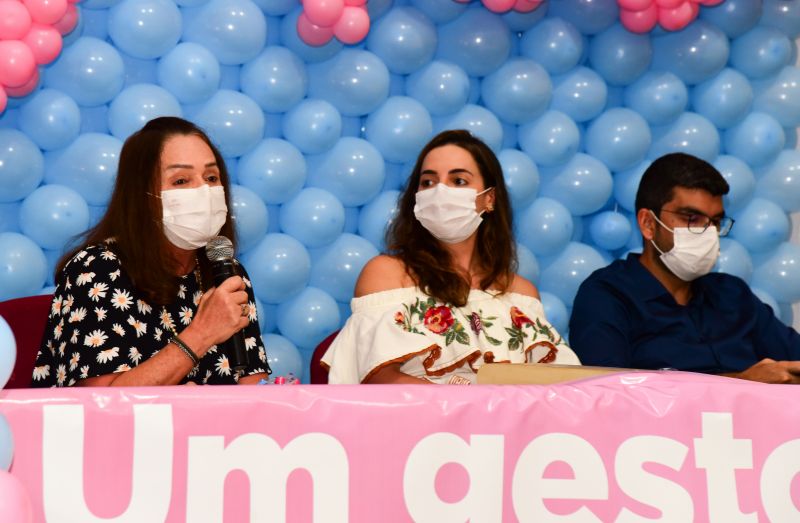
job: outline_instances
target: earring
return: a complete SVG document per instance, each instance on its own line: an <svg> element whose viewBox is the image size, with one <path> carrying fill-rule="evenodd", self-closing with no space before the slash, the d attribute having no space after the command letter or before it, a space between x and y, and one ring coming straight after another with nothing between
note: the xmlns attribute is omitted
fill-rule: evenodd
<svg viewBox="0 0 800 523"><path fill-rule="evenodd" d="M488 204L486 208L486 211L489 212L493 212L494 209L493 204Z"/></svg>

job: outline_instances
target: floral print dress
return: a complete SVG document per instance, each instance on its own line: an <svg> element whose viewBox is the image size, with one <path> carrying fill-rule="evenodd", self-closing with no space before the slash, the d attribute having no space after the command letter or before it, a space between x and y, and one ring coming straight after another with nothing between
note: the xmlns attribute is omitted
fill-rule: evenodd
<svg viewBox="0 0 800 523"><path fill-rule="evenodd" d="M400 362L402 372L438 383L474 383L477 370L483 363L500 362L522 363L527 362L580 364L578 358L555 329L546 320L541 302L532 297L515 293L499 294L487 291L471 290L466 306L456 307L441 303L412 286L380 292L353 299L351 303L352 315L322 359L322 363L329 367L329 383L362 383L385 365Z"/></svg>
<svg viewBox="0 0 800 523"><path fill-rule="evenodd" d="M70 386L85 378L127 371L142 363L166 346L171 335L170 326L179 332L190 324L202 294L199 283L193 273L182 277L174 302L164 307L148 304L132 284L113 249L113 241L84 248L72 258L58 277L45 334L33 372L32 387ZM226 355L213 345L182 383L191 381L200 384L234 384L239 377L232 371ZM265 350L260 334L253 291L244 270L241 266L249 297L249 326L244 330L249 363L244 375L263 373L267 367Z"/></svg>

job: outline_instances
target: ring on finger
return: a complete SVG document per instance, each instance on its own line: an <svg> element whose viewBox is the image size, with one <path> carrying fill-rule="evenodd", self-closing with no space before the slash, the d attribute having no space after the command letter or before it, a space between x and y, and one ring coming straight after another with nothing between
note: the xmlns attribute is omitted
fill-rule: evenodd
<svg viewBox="0 0 800 523"><path fill-rule="evenodd" d="M249 314L249 308L248 304L241 304L241 316L244 317L248 316Z"/></svg>

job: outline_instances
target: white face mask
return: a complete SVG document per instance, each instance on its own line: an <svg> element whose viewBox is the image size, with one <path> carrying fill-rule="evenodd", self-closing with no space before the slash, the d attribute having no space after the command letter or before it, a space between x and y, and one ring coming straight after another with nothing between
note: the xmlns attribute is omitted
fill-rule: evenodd
<svg viewBox="0 0 800 523"><path fill-rule="evenodd" d="M224 190L222 186L210 186L205 184L199 187L188 189L176 189L166 190L161 192L164 233L170 242L181 249L192 250L203 247L207 244L210 239L218 234L227 219L227 209Z"/></svg>
<svg viewBox="0 0 800 523"><path fill-rule="evenodd" d="M422 190L416 193L416 203L414 209L415 218L437 239L446 243L458 243L468 238L476 231L482 221L481 214L476 212L476 197L492 189L491 187L478 194L475 189L465 188L453 188L439 182L433 188Z"/></svg>
<svg viewBox="0 0 800 523"><path fill-rule="evenodd" d="M719 255L719 235L717 229L712 224L701 234L692 233L688 228L680 228L670 229L656 217L655 213L650 211L657 222L666 229L673 232L674 240L673 248L667 252L662 252L652 239L652 244L660 254L660 258L670 271L682 280L688 282L705 275L709 273L714 266Z"/></svg>

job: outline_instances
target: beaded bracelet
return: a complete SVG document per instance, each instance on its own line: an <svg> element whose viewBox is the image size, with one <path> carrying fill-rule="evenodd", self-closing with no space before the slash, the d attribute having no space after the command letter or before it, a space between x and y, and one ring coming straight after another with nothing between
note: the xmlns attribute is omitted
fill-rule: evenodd
<svg viewBox="0 0 800 523"><path fill-rule="evenodd" d="M188 356L186 357L190 358L193 363L193 366L196 367L199 363L199 359L189 346L178 337L177 334L173 334L169 340Z"/></svg>

